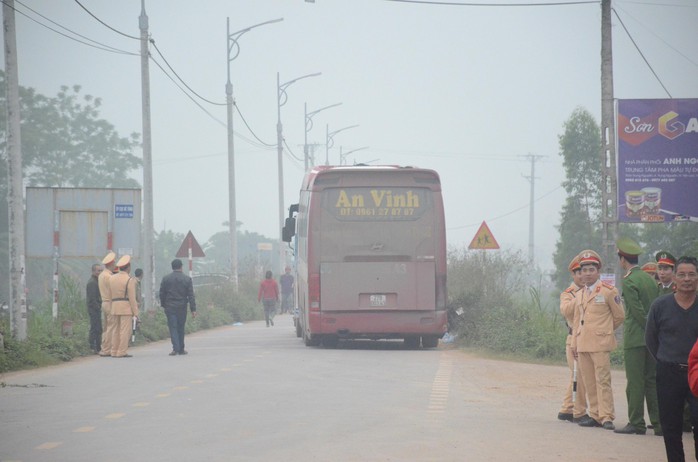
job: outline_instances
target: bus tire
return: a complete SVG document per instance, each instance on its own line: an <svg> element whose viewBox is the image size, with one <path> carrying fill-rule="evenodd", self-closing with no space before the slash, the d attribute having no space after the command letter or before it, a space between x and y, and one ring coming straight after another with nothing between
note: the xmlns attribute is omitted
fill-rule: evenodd
<svg viewBox="0 0 698 462"><path fill-rule="evenodd" d="M302 330L300 324L301 323L297 320L296 319L295 324L296 337L300 338L301 336L302 338Z"/></svg>
<svg viewBox="0 0 698 462"><path fill-rule="evenodd" d="M304 332L303 335L304 344L309 347L313 346L317 346L320 344L321 338L318 336L311 336Z"/></svg>
<svg viewBox="0 0 698 462"><path fill-rule="evenodd" d="M439 341L439 337L437 336L422 336L422 347L425 348L436 348L438 345Z"/></svg>
<svg viewBox="0 0 698 462"><path fill-rule="evenodd" d="M322 339L322 343L325 348L329 348L333 349L337 348L338 344L339 344L339 340L338 336L334 335L325 335Z"/></svg>
<svg viewBox="0 0 698 462"><path fill-rule="evenodd" d="M405 348L411 349L415 349L419 347L420 336L406 336L404 339L404 344Z"/></svg>

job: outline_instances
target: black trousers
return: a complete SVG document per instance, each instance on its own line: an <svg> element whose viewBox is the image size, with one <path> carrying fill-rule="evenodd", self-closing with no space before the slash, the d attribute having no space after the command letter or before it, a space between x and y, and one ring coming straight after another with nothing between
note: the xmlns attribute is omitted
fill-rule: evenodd
<svg viewBox="0 0 698 462"><path fill-rule="evenodd" d="M89 345L91 350L99 352L101 348L102 324L102 313L101 307L96 310L88 309L88 311L90 322L90 327L88 339Z"/></svg>
<svg viewBox="0 0 698 462"><path fill-rule="evenodd" d="M685 457L682 439L683 435L683 417L684 403L688 401L691 411L691 421L693 428L695 458L698 460L698 399L692 395L688 384L687 367L683 367L669 363L657 362L657 394L660 420L668 462L685 462Z"/></svg>

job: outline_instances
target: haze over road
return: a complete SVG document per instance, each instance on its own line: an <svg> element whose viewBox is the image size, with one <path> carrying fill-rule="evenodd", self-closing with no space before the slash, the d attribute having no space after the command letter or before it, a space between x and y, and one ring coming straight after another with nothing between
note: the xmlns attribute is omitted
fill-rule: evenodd
<svg viewBox="0 0 698 462"><path fill-rule="evenodd" d="M400 342L342 342L339 349L307 348L295 337L290 316L278 316L274 328L266 328L261 321L191 334L186 338L189 355L169 357L170 344L164 341L128 350L135 357L123 359L91 357L54 367L2 375L0 393L0 461L324 461L657 461L665 459L662 439L653 435L618 435L602 429L589 429L556 420L567 372L565 367L536 365L484 359L443 345L435 350L406 350ZM616 425L626 425L624 372L614 371L613 380L616 402ZM692 442L685 438L688 459L692 457Z"/></svg>

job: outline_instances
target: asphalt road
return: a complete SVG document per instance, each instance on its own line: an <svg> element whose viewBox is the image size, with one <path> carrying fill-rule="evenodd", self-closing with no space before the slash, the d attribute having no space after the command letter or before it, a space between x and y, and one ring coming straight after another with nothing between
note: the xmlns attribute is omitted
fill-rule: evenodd
<svg viewBox="0 0 698 462"><path fill-rule="evenodd" d="M400 342L374 341L340 343L339 349L307 348L296 336L289 316L277 316L275 327L266 328L263 322L221 328L186 336L188 355L169 357L170 342L160 342L128 350L135 357L122 359L91 357L54 367L2 375L0 393L0 461L484 461L665 461L662 437L618 435L604 429L589 429L556 420L567 372L565 367L534 365L485 359L443 345L434 350L407 350ZM613 383L616 400L616 426L625 425L624 373L614 370ZM693 459L693 444L686 436L687 459Z"/></svg>

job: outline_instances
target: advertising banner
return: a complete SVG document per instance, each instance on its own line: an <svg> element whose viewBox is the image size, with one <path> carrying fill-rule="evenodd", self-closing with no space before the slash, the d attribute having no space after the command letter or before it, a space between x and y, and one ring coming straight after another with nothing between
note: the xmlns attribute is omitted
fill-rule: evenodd
<svg viewBox="0 0 698 462"><path fill-rule="evenodd" d="M698 99L644 99L640 100L618 100L617 122L618 132L618 219L622 222L698 221Z"/></svg>

